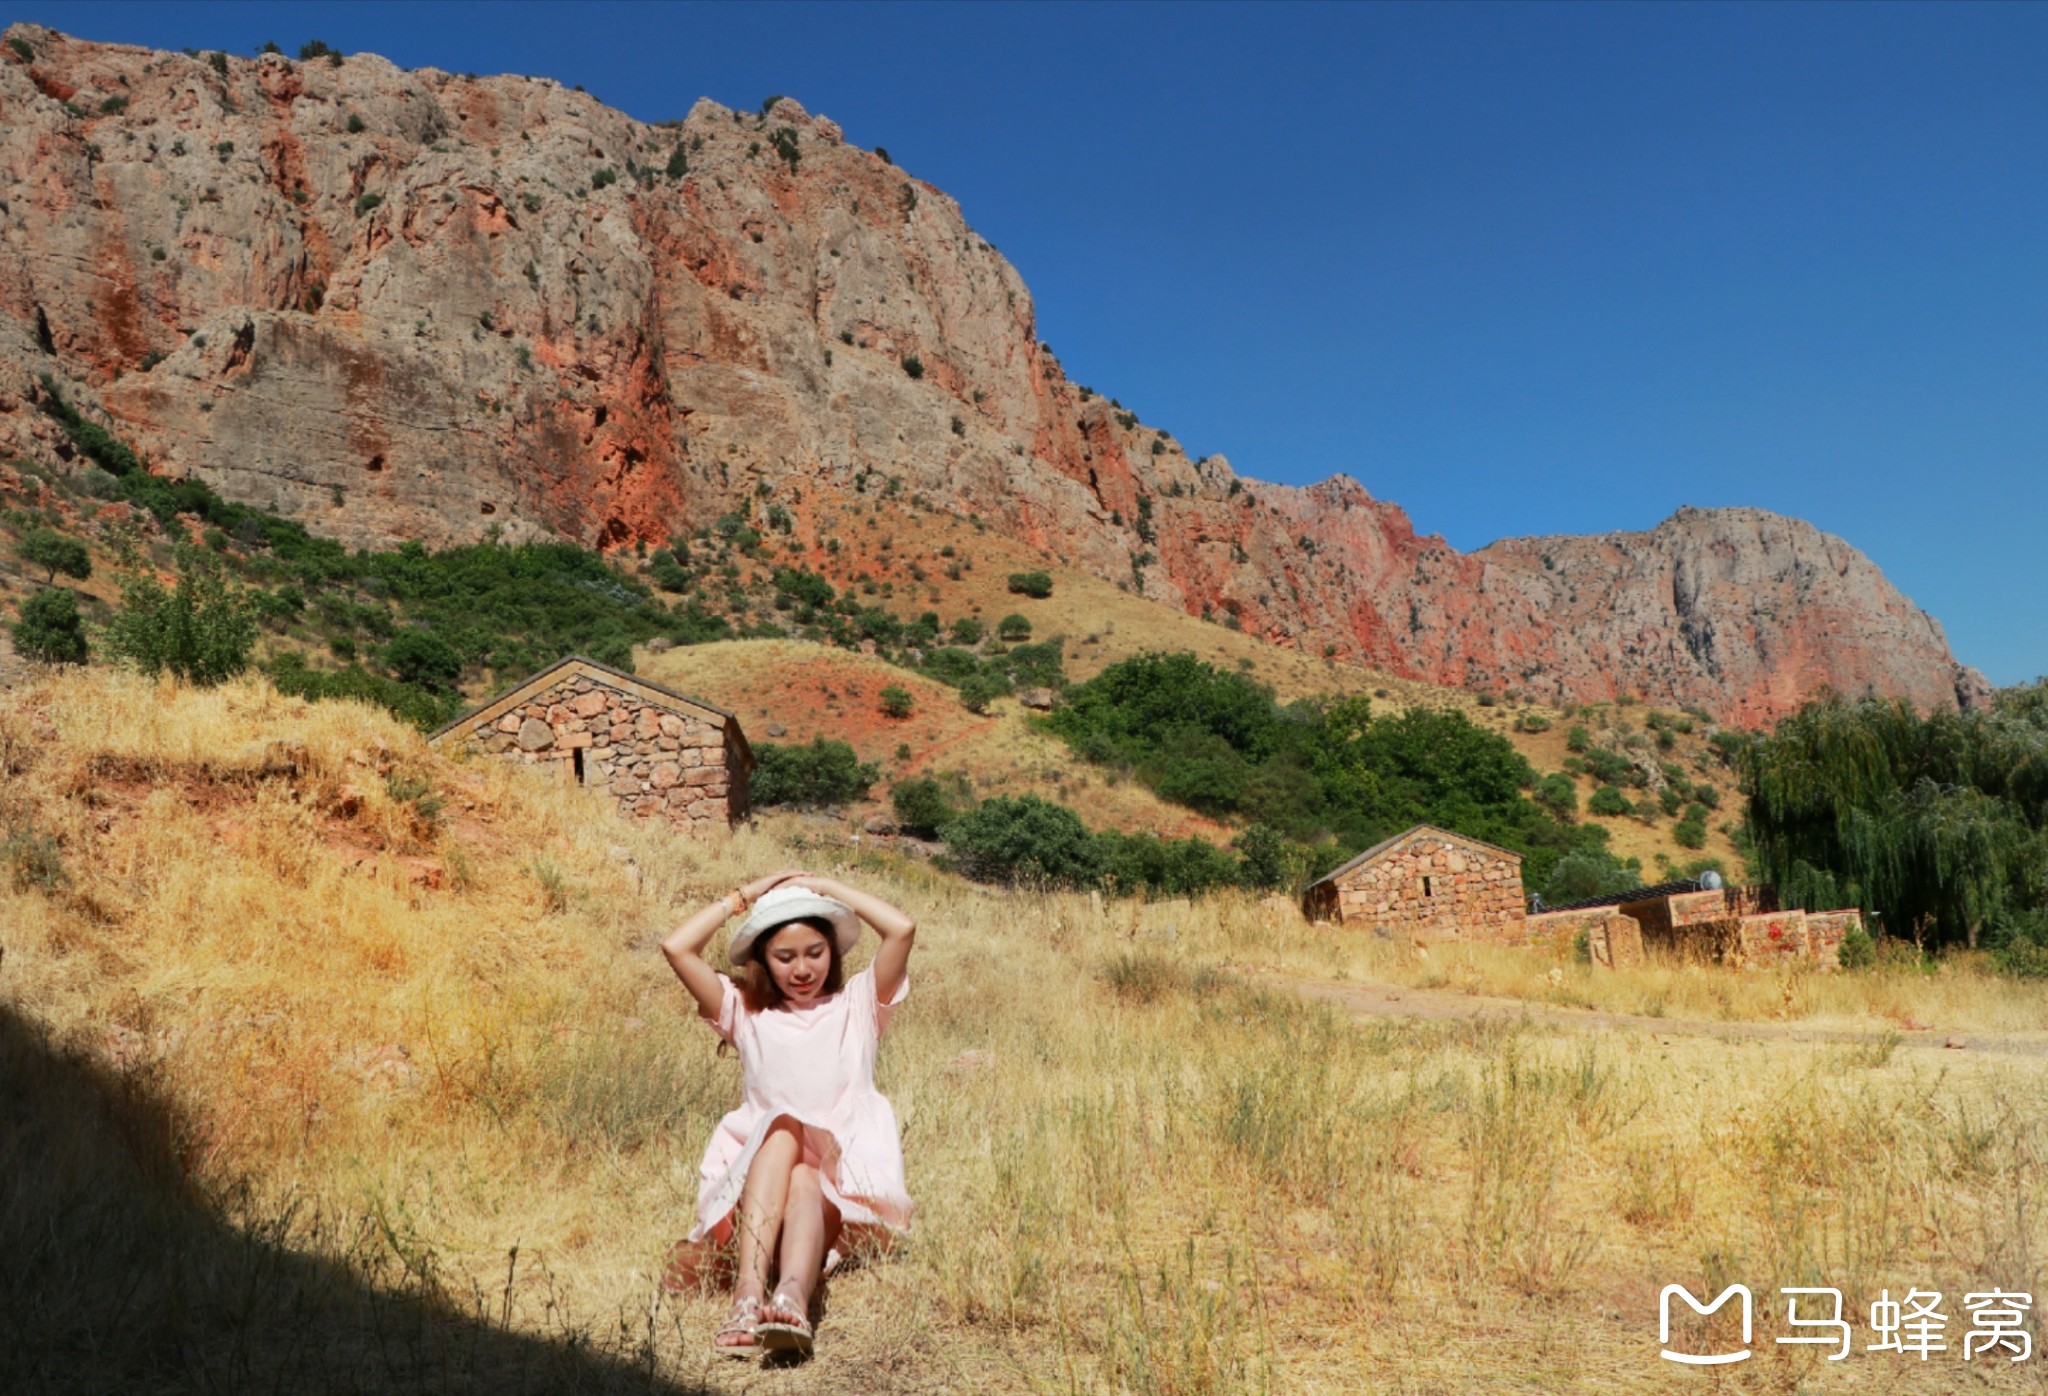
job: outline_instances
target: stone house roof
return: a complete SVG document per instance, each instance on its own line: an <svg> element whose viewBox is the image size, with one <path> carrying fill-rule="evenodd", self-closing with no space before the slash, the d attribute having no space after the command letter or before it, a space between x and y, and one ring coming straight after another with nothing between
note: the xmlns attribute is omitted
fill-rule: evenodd
<svg viewBox="0 0 2048 1396"><path fill-rule="evenodd" d="M1367 849L1310 884L1310 888L1332 882L1420 836L1436 837L1475 851L1487 853L1520 864L1523 856L1511 850L1426 824L1418 824Z"/></svg>
<svg viewBox="0 0 2048 1396"><path fill-rule="evenodd" d="M567 678L585 677L629 693L655 705L712 722L737 740L739 751L750 768L754 760L737 714L580 655L570 655L543 669L506 692L462 714L429 735L430 743L481 728Z"/></svg>

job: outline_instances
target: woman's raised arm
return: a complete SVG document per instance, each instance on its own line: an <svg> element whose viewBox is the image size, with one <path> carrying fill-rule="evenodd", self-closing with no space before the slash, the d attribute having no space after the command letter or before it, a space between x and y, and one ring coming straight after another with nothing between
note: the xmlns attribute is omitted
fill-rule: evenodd
<svg viewBox="0 0 2048 1396"><path fill-rule="evenodd" d="M675 928L661 943L662 954L698 1004L702 1016L716 1022L722 1008L724 987L718 974L703 957L703 951L720 926L773 887L805 875L799 870L783 870L753 881L703 907Z"/></svg>
<svg viewBox="0 0 2048 1396"><path fill-rule="evenodd" d="M803 876L796 884L843 902L875 930L881 942L873 961L876 994L879 1003L888 1004L903 983L916 929L915 921L903 911L882 899L838 880L821 876Z"/></svg>

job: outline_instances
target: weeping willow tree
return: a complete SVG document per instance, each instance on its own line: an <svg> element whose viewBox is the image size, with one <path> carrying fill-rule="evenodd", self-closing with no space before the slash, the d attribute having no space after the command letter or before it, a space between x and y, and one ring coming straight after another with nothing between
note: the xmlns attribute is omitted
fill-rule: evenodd
<svg viewBox="0 0 2048 1396"><path fill-rule="evenodd" d="M2038 684L2004 692L1990 712L1920 716L1901 701L1821 699L1808 705L1744 749L1740 759L1758 870L1778 887L1785 904L1813 909L1854 905L1880 913L1888 930L1924 942L1977 944L1981 933L2010 934L2016 927L2038 925L2048 894L2048 690Z"/></svg>

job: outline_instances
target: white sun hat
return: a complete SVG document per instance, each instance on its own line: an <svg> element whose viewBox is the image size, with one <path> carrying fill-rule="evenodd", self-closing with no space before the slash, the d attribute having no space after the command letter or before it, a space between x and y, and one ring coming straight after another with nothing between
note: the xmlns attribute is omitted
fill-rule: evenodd
<svg viewBox="0 0 2048 1396"><path fill-rule="evenodd" d="M817 919L829 922L840 955L848 954L861 935L861 924L855 912L844 903L801 887L784 885L773 888L758 898L746 919L733 934L727 948L727 961L734 966L744 964L755 941L794 920Z"/></svg>

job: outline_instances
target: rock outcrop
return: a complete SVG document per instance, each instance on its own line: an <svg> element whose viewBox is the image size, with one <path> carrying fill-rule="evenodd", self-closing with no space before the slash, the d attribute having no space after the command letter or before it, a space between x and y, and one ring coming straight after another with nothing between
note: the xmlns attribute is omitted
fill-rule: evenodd
<svg viewBox="0 0 2048 1396"><path fill-rule="evenodd" d="M934 508L984 518L1057 560L1264 637L1428 680L1583 701L1626 691L1762 723L1824 685L1943 706L1978 700L1984 681L1954 661L1939 630L1851 547L1795 521L1747 510L1685 511L1647 534L1512 541L1460 555L1345 477L1300 490L1239 479L1220 456L1190 461L1171 436L1067 379L1037 332L1028 289L948 197L784 98L753 114L699 101L683 122L645 125L549 80L404 71L371 54L307 61L176 54L81 41L17 24L0 50L0 451L57 463L70 446L37 407L43 371L136 444L157 472L200 475L228 497L279 511L351 544L564 534L601 547L665 539L767 494L810 536L819 505L885 479Z"/></svg>

